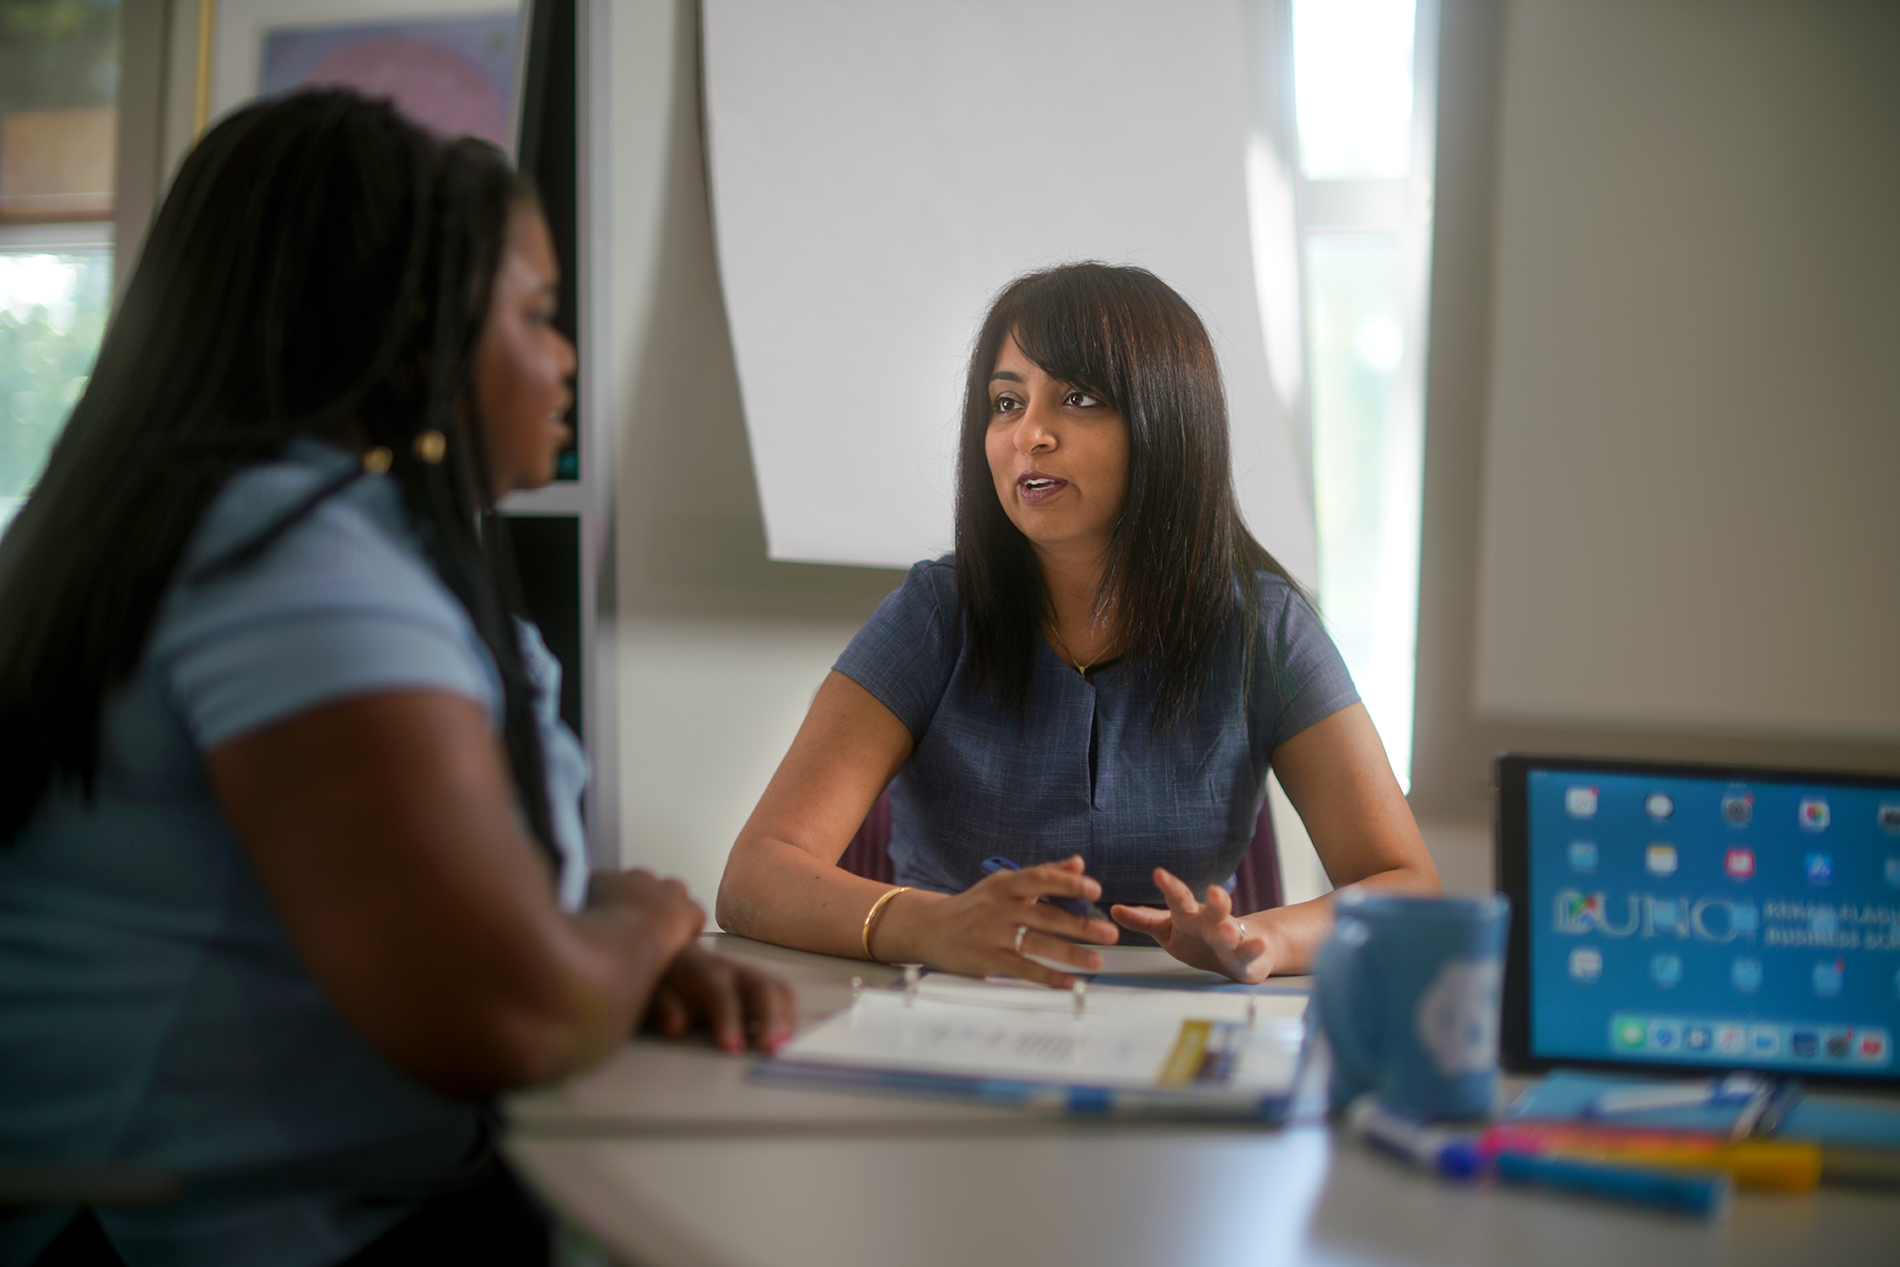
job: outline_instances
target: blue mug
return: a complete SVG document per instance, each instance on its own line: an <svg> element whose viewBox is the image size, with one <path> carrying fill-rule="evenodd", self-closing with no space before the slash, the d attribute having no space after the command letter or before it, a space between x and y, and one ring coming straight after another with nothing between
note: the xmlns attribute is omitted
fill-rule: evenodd
<svg viewBox="0 0 1900 1267"><path fill-rule="evenodd" d="M1338 1108L1365 1091L1376 1092L1388 1107L1421 1119L1472 1118L1492 1112L1498 1072L1499 1014L1509 903L1505 896L1427 898L1346 889L1335 898L1336 925L1315 961L1314 1005L1332 1053L1332 1103Z"/></svg>

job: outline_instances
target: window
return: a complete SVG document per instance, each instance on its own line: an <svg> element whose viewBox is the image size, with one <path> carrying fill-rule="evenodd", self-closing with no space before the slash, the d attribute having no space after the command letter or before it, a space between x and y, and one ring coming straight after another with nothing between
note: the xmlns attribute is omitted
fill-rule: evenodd
<svg viewBox="0 0 1900 1267"><path fill-rule="evenodd" d="M1432 135L1436 13L1432 0L1292 0L1292 39L1299 162L1298 197L1312 410L1314 476L1321 608L1382 737L1402 786L1409 786L1414 682L1423 439L1422 400L1433 159Z"/></svg>
<svg viewBox="0 0 1900 1267"><path fill-rule="evenodd" d="M111 299L112 235L118 115L119 11L117 0L0 0L0 529L38 478L48 451L84 385L98 349Z"/></svg>

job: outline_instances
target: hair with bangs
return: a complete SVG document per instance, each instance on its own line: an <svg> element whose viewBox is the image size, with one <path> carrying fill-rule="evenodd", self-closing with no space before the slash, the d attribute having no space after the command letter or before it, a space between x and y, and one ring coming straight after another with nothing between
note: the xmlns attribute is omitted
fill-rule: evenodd
<svg viewBox="0 0 1900 1267"><path fill-rule="evenodd" d="M99 767L101 721L109 693L135 670L167 585L187 585L260 556L297 523L364 473L361 465L288 507L254 537L186 577L174 577L188 538L211 499L241 468L274 458L292 436L315 435L349 447L383 446L430 563L468 611L503 680L505 744L525 818L545 849L552 841L540 740L510 608L519 606L504 527L493 512L489 467L472 387L474 357L511 216L534 196L493 145L466 139L444 143L402 119L389 104L330 88L304 92L239 109L205 134L184 161L158 213L87 383L32 493L0 541L0 795L0 847L13 842L52 786L69 783L90 799ZM447 437L445 460L432 464L415 456L415 437L433 429Z"/></svg>
<svg viewBox="0 0 1900 1267"><path fill-rule="evenodd" d="M1082 261L1028 274L1009 283L997 296L974 344L967 373L958 462L955 563L959 606L971 644L972 680L979 687L993 680L1006 707L1026 708L1037 644L1054 608L1032 546L1009 519L995 491L985 448L990 415L989 381L1004 340L1012 336L1022 353L1052 377L1096 395L1119 413L1128 428L1127 491L1113 529L1096 614L1113 622L1128 655L1146 666L1156 680L1155 730L1167 729L1194 710L1212 657L1230 625L1258 611L1260 571L1288 575L1246 529L1233 491L1227 412L1217 357L1202 321L1182 297L1148 270ZM1249 672L1257 639L1244 638Z"/></svg>

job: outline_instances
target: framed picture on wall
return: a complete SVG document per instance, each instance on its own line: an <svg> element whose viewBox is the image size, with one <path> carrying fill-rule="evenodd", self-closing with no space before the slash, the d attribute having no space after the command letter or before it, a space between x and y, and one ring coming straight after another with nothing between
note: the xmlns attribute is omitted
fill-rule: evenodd
<svg viewBox="0 0 1900 1267"><path fill-rule="evenodd" d="M497 3L493 0L215 0L206 88L210 114L214 118L255 97L283 93L305 85L340 84L392 100L409 118L441 134L481 136L515 156L520 128L531 0Z"/></svg>

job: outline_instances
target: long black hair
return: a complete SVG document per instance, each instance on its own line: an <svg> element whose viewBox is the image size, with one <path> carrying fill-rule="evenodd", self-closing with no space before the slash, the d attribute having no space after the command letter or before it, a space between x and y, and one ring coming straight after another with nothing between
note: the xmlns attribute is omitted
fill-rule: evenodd
<svg viewBox="0 0 1900 1267"><path fill-rule="evenodd" d="M1211 660L1230 625L1259 609L1259 572L1288 574L1246 529L1233 490L1226 404L1215 350L1199 317L1181 296L1146 269L1080 262L1023 275L999 292L976 338L967 372L958 461L955 561L959 607L970 640L972 679L979 686L994 681L1007 707L1025 708L1041 626L1053 617L1051 599L1033 549L1001 507L984 447L991 414L989 381L1004 341L1012 336L1022 353L1052 377L1095 394L1122 415L1129 434L1125 497L1112 532L1095 615L1112 621L1127 655L1145 664L1156 681L1155 730L1164 730L1194 709ZM1244 639L1249 671L1256 642Z"/></svg>
<svg viewBox="0 0 1900 1267"><path fill-rule="evenodd" d="M187 578L174 577L186 542L210 499L238 469L274 457L293 435L318 435L357 449L383 448L428 556L493 655L504 686L505 742L526 818L545 849L552 839L539 738L510 611L514 572L493 506L487 459L472 389L474 357L511 216L533 195L494 147L473 140L443 142L400 118L387 103L322 89L239 109L206 134L185 160L157 216L91 375L34 490L0 545L0 845L15 840L50 787L67 782L93 795L106 697L136 667L165 589L250 560L362 471L356 469L287 508L257 536ZM446 439L439 451L416 439L432 430Z"/></svg>

